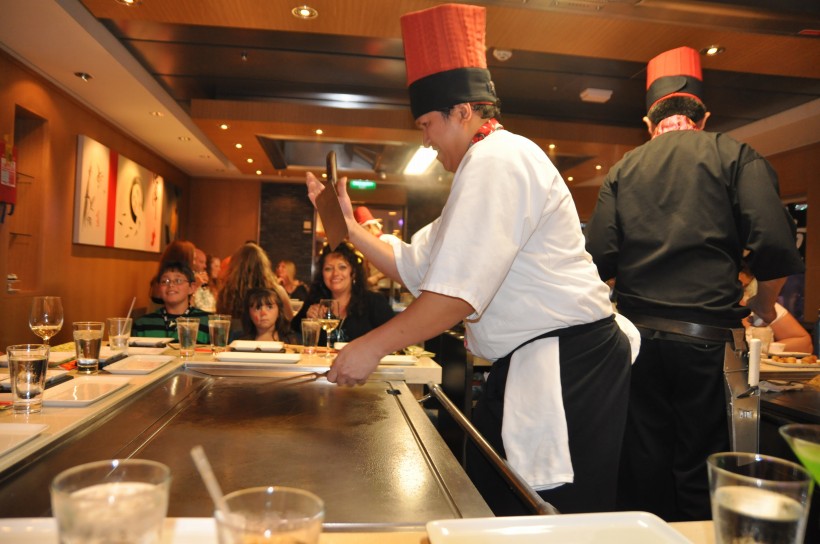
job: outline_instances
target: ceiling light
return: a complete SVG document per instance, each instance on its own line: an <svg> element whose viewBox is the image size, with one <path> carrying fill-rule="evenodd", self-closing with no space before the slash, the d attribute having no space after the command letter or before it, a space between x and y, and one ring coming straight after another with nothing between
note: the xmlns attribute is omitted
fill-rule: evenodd
<svg viewBox="0 0 820 544"><path fill-rule="evenodd" d="M241 149L243 148L243 144L239 143L235 144L235 146L237 149Z"/></svg>
<svg viewBox="0 0 820 544"><path fill-rule="evenodd" d="M569 176L567 179L567 181L571 181L570 182L574 180L574 177L573 176Z"/></svg>
<svg viewBox="0 0 820 544"><path fill-rule="evenodd" d="M326 173L322 173L321 177L324 179L328 178L327 177L327 174Z"/></svg>
<svg viewBox="0 0 820 544"><path fill-rule="evenodd" d="M262 171L260 170L256 170L256 174L259 175L263 174L262 173Z"/></svg>
<svg viewBox="0 0 820 544"><path fill-rule="evenodd" d="M75 72L74 75L79 78L86 82L90 81L94 77L89 74L85 72Z"/></svg>
<svg viewBox="0 0 820 544"><path fill-rule="evenodd" d="M140 4L141 4L142 0L114 0L118 3L124 5L128 7L134 7Z"/></svg>
<svg viewBox="0 0 820 544"><path fill-rule="evenodd" d="M318 11L311 7L306 5L302 5L293 8L291 12L295 18L307 20L310 19L314 19L318 17Z"/></svg>
<svg viewBox="0 0 820 544"><path fill-rule="evenodd" d="M548 147L550 150L554 150L556 147L556 145L554 144L549 144Z"/></svg>
<svg viewBox="0 0 820 544"><path fill-rule="evenodd" d="M700 50L700 53L709 56L715 56L720 54L724 52L725 48L721 46L717 45L711 45Z"/></svg>
<svg viewBox="0 0 820 544"><path fill-rule="evenodd" d="M579 93L583 102L604 103L608 102L614 91L607 89L588 88Z"/></svg>
<svg viewBox="0 0 820 544"><path fill-rule="evenodd" d="M249 164L254 162L253 158L248 158L246 159Z"/></svg>
<svg viewBox="0 0 820 544"><path fill-rule="evenodd" d="M316 129L315 132L316 135L321 135L323 134L323 130L321 129Z"/></svg>
<svg viewBox="0 0 820 544"><path fill-rule="evenodd" d="M229 125L224 123L219 125L219 128L223 130L227 130L229 127Z"/></svg>
<svg viewBox="0 0 820 544"><path fill-rule="evenodd" d="M187 142L191 141L191 138L187 136L182 136L178 137L178 140L183 142Z"/></svg>
<svg viewBox="0 0 820 544"><path fill-rule="evenodd" d="M406 175L420 175L427 171L437 156L437 151L430 147L419 146L413 156L408 163L403 172Z"/></svg>
<svg viewBox="0 0 820 544"><path fill-rule="evenodd" d="M599 164L600 165L596 165L595 168L597 170L601 170L602 168L603 167Z"/></svg>

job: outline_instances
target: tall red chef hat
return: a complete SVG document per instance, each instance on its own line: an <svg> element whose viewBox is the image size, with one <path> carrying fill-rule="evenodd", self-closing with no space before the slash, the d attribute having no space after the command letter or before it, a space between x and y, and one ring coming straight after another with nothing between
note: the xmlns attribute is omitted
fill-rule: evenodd
<svg viewBox="0 0 820 544"><path fill-rule="evenodd" d="M649 61L647 68L647 87L646 104L648 112L659 100L673 96L688 96L693 97L702 102L703 81L699 54L696 50L684 46L664 52Z"/></svg>
<svg viewBox="0 0 820 544"><path fill-rule="evenodd" d="M431 111L444 109L465 102L493 104L497 102L494 86L486 64L485 33L486 10L482 7L460 4L444 4L431 8L406 14L401 19L407 74L407 80L412 112L415 119Z"/></svg>

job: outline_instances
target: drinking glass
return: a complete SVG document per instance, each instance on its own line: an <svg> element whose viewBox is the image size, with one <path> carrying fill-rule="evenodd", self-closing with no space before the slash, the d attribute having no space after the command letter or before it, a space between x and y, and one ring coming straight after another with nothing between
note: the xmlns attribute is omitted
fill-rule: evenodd
<svg viewBox="0 0 820 544"><path fill-rule="evenodd" d="M317 319L304 318L301 323L302 339L302 343L304 347L303 352L306 355L312 355L316 352L321 328L321 322Z"/></svg>
<svg viewBox="0 0 820 544"><path fill-rule="evenodd" d="M109 348L113 351L119 352L123 351L127 352L128 345L128 341L130 337L132 326L132 318L126 317L107 318L109 343Z"/></svg>
<svg viewBox="0 0 820 544"><path fill-rule="evenodd" d="M99 370L99 360L101 347L105 324L102 322L73 322L73 333L77 358L77 371L80 373L93 373Z"/></svg>
<svg viewBox="0 0 820 544"><path fill-rule="evenodd" d="M29 319L29 326L33 333L43 339L43 344L48 345L49 339L53 337L61 330L64 318L61 298L57 296L38 296L33 298L32 308Z"/></svg>
<svg viewBox="0 0 820 544"><path fill-rule="evenodd" d="M820 425L804 424L789 424L779 428L779 432L787 442L794 453L805 467L812 475L816 482L820 485Z"/></svg>
<svg viewBox="0 0 820 544"><path fill-rule="evenodd" d="M12 388L12 403L14 413L24 414L41 412L42 408L49 354L49 346L42 344L22 344L7 347L7 351L9 362L9 369Z"/></svg>
<svg viewBox="0 0 820 544"><path fill-rule="evenodd" d="M180 347L180 356L183 358L189 358L194 357L200 323L200 318L192 318L178 317L176 321L178 336Z"/></svg>
<svg viewBox="0 0 820 544"><path fill-rule="evenodd" d="M339 313L339 306L337 301L333 299L321 299L319 302L319 320L321 324L321 328L325 331L326 335L327 350L325 357L329 359L332 358L331 349L331 332L337 328L340 324Z"/></svg>
<svg viewBox="0 0 820 544"><path fill-rule="evenodd" d="M230 493L223 498L230 512L215 511L218 534L218 543L223 544L242 544L250 542L264 542L314 544L319 542L324 516L324 505L322 500L314 494L300 489L275 486L244 489Z"/></svg>
<svg viewBox="0 0 820 544"><path fill-rule="evenodd" d="M212 314L208 316L208 322L210 338L212 350L214 354L227 351L227 347L231 322L231 316L224 314Z"/></svg>
<svg viewBox="0 0 820 544"><path fill-rule="evenodd" d="M813 483L810 474L798 464L774 457L750 453L730 452L713 454L707 458L712 513L716 544L729 544L742 542L801 544L805 533Z"/></svg>
<svg viewBox="0 0 820 544"><path fill-rule="evenodd" d="M153 461L137 459L114 459L80 465L66 470L57 475L51 485L51 503L58 527L60 542L107 543L121 542L155 544L162 542L161 533L167 510L171 475L170 470L166 465Z"/></svg>

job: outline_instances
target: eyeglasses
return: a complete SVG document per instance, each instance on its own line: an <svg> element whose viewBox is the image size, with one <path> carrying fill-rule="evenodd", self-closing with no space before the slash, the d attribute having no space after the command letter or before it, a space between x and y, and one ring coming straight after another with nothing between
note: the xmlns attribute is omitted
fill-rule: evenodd
<svg viewBox="0 0 820 544"><path fill-rule="evenodd" d="M159 280L159 284L166 287L175 286L179 286L183 284L190 284L191 282L186 279L177 278L175 279L169 279Z"/></svg>

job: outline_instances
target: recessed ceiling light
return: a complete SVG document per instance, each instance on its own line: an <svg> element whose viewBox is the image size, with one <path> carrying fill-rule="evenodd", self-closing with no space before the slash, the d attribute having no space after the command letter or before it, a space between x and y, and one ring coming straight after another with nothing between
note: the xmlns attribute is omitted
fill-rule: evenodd
<svg viewBox="0 0 820 544"><path fill-rule="evenodd" d="M134 7L140 4L141 4L142 0L114 0L118 3L124 5L128 7Z"/></svg>
<svg viewBox="0 0 820 544"><path fill-rule="evenodd" d="M315 132L316 135L321 135L323 134L323 130L319 128L320 129L316 129Z"/></svg>
<svg viewBox="0 0 820 544"><path fill-rule="evenodd" d="M574 177L573 176L569 176L567 179L567 181L571 181L570 182L574 180Z"/></svg>
<svg viewBox="0 0 820 544"><path fill-rule="evenodd" d="M229 127L229 125L224 123L219 125L219 128L223 130L227 130Z"/></svg>
<svg viewBox="0 0 820 544"><path fill-rule="evenodd" d="M235 146L237 149L241 149L243 148L243 144L239 143L235 144Z"/></svg>
<svg viewBox="0 0 820 544"><path fill-rule="evenodd" d="M74 75L79 78L86 82L90 81L94 77L89 74L85 72L75 72Z"/></svg>
<svg viewBox="0 0 820 544"><path fill-rule="evenodd" d="M550 150L554 150L556 147L556 145L554 144L549 144L548 147Z"/></svg>
<svg viewBox="0 0 820 544"><path fill-rule="evenodd" d="M254 162L253 158L247 158L246 160L249 164Z"/></svg>
<svg viewBox="0 0 820 544"><path fill-rule="evenodd" d="M596 171L597 170L601 170L602 168L603 167L599 164L595 166Z"/></svg>
<svg viewBox="0 0 820 544"><path fill-rule="evenodd" d="M262 173L262 171L260 170L256 170L256 174L259 175L263 174Z"/></svg>
<svg viewBox="0 0 820 544"><path fill-rule="evenodd" d="M160 118L164 116L163 112L159 111L153 111L149 112L149 114L154 117Z"/></svg>
<svg viewBox="0 0 820 544"><path fill-rule="evenodd" d="M191 138L187 136L182 136L178 137L179 141L186 142L192 141L191 140Z"/></svg>
<svg viewBox="0 0 820 544"><path fill-rule="evenodd" d="M322 173L321 177L324 179L328 178L327 177L327 174L326 173Z"/></svg>
<svg viewBox="0 0 820 544"><path fill-rule="evenodd" d="M301 19L313 19L318 17L318 11L312 7L305 5L294 7L291 11L294 17Z"/></svg>
<svg viewBox="0 0 820 544"><path fill-rule="evenodd" d="M725 52L725 48L721 46L717 45L711 45L700 50L700 53L709 56L715 56Z"/></svg>

